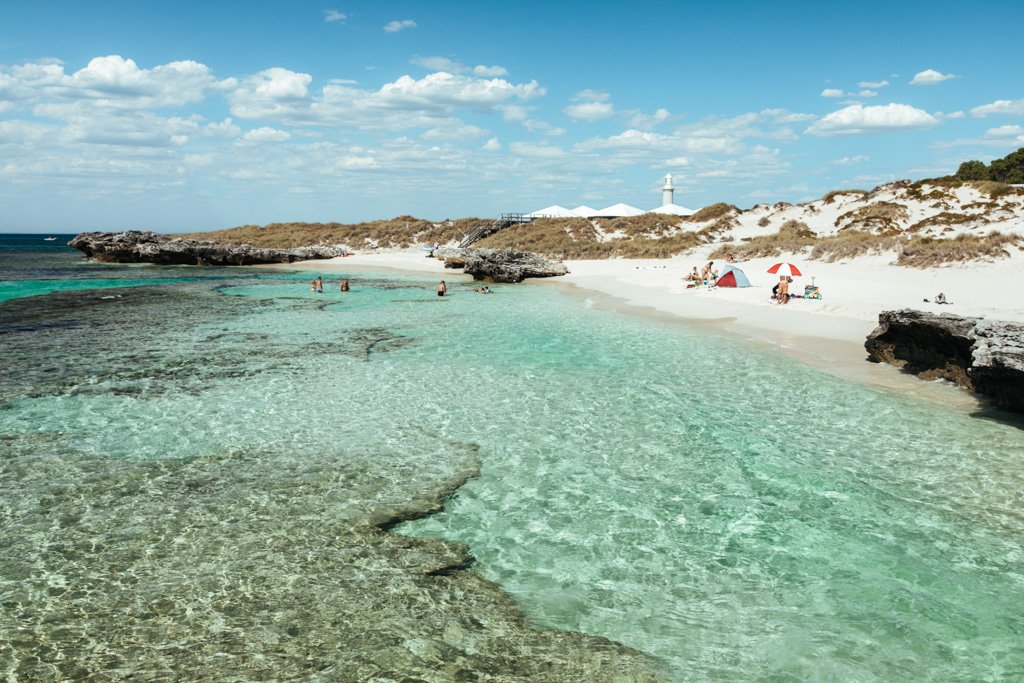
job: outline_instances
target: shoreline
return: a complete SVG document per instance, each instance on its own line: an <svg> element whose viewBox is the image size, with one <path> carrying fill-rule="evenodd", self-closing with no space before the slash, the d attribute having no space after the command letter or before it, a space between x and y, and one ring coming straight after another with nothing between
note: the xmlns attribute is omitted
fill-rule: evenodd
<svg viewBox="0 0 1024 683"><path fill-rule="evenodd" d="M768 301L773 277L764 272L776 259L754 259L737 265L746 272L753 286L745 289L705 288L687 289L681 277L701 258L693 254L664 259L566 260L570 273L558 278L527 280L526 285L553 287L604 308L626 314L658 318L701 327L713 334L727 334L763 349L772 350L846 380L922 398L972 412L983 408L983 403L972 394L943 381L927 382L890 366L867 361L864 341L877 324L877 316L883 309L908 308L968 316L1024 320L1024 309L1013 310L1013 301L1004 295L993 300L972 291L988 278L997 277L1006 285L1008 273L1024 284L1013 259L992 263L973 263L923 270L890 266L891 256L873 256L836 264L800 260L805 277L797 278L791 291L800 292L812 276L823 290L823 300L795 299L784 307ZM474 281L458 270L445 269L441 261L427 257L420 251L405 250L358 254L335 259L257 266L263 268L332 273L353 272L387 272L434 276L450 281ZM913 304L918 293L948 282L962 304L943 306L929 303ZM1014 287L1004 286L1002 291L1008 295ZM996 270L1000 275L982 272Z"/></svg>

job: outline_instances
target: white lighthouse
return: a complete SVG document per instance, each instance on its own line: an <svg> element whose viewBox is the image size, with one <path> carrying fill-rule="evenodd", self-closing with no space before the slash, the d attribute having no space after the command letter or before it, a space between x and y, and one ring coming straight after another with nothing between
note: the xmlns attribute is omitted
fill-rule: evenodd
<svg viewBox="0 0 1024 683"><path fill-rule="evenodd" d="M662 206L669 206L674 204L674 187L672 181L672 176L670 173L665 175L665 182L662 191Z"/></svg>

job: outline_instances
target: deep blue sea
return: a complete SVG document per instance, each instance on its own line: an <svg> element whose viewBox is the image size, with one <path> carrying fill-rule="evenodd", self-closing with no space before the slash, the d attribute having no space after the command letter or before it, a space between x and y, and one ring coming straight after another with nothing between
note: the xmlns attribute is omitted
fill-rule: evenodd
<svg viewBox="0 0 1024 683"><path fill-rule="evenodd" d="M1024 681L1024 430L1009 418L985 411L967 411L840 379L777 354L685 323L619 314L549 287L495 285L494 295L476 295L470 282L452 284L450 298L437 300L432 279L351 272L352 292L338 292L339 274L325 274L325 294L309 292L310 272L95 264L43 236L0 236L0 447L0 634L19 634L18 646L0 646L0 678L18 679L31 652L83 662L103 647L130 653L141 671L159 679L161 648L234 627L256 657L277 657L287 639L275 616L300 603L313 612L301 637L316 642L332 633L333 585L308 579L310 554L263 550L245 522L266 502L286 498L299 476L314 491L302 502L316 514L267 516L263 532L280 539L330 538L332 518L385 503L338 497L339 480L328 473L354 465L383 502L447 477L460 460L452 444L472 444L481 472L448 500L444 512L398 526L398 533L462 541L477 560L473 568L508 593L536 628L574 630L607 637L653 656L674 680L853 681ZM201 525L169 526L166 498L132 493L159 488L183 461L198 490L231 491L230 504L204 508ZM208 562L211 545L242 548L255 565L275 567L254 582ZM178 595L183 612L153 612L142 596ZM205 651L229 679L241 655ZM357 638L309 656L326 658L361 647ZM146 559L171 544L174 561ZM241 458L237 474L224 469L225 458ZM389 591L388 575L378 575L375 590Z"/></svg>

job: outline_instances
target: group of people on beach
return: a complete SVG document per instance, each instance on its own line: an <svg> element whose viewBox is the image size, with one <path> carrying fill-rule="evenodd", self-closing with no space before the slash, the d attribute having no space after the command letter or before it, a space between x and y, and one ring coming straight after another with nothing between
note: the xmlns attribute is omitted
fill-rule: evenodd
<svg viewBox="0 0 1024 683"><path fill-rule="evenodd" d="M698 272L697 266L693 266L691 272L682 279L688 282L688 288L697 287L701 285L714 286L719 276L719 271L714 266L714 261L710 261Z"/></svg>
<svg viewBox="0 0 1024 683"><path fill-rule="evenodd" d="M322 277L318 275L315 279L310 282L311 291L314 293L323 294L323 281ZM447 287L446 283L443 279L437 286L437 297L443 297L447 296ZM350 291L350 283L348 278L345 278L340 281L339 288L340 292L346 292ZM484 285L475 289L476 293L488 294L493 293L489 286Z"/></svg>
<svg viewBox="0 0 1024 683"><path fill-rule="evenodd" d="M318 275L315 280L312 280L310 284L312 293L323 294L323 281L322 277ZM350 291L349 278L344 278L339 285L340 292L346 292Z"/></svg>

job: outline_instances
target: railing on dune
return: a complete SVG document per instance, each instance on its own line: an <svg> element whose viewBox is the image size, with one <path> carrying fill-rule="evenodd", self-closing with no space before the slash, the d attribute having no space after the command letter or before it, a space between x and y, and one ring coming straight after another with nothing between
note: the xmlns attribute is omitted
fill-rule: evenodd
<svg viewBox="0 0 1024 683"><path fill-rule="evenodd" d="M517 213L505 213L491 223L480 225L469 233L459 242L458 247L463 248L468 247L481 240L513 225L530 222L534 219L527 214Z"/></svg>

